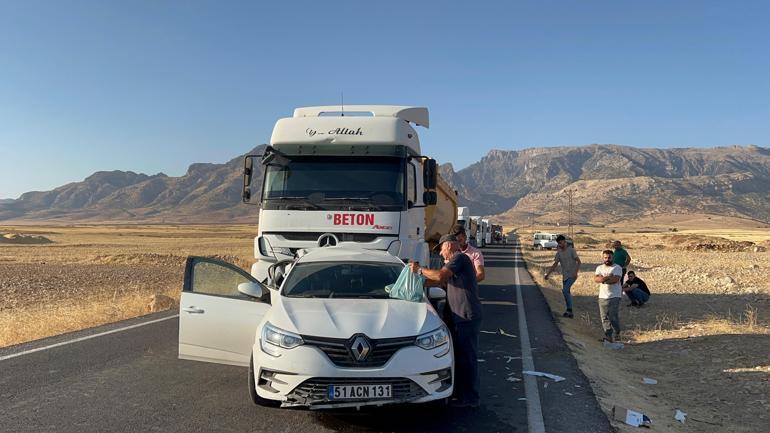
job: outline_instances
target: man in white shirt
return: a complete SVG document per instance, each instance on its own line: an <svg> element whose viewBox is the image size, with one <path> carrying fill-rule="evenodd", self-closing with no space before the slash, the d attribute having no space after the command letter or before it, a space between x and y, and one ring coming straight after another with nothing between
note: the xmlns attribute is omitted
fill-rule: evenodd
<svg viewBox="0 0 770 433"><path fill-rule="evenodd" d="M594 281L599 284L599 292L598 301L603 330L605 335L602 341L613 342L620 339L620 334L619 309L622 292L620 281L622 277L622 268L618 265L613 263L613 252L610 250L604 250L602 254L603 263L596 268Z"/></svg>

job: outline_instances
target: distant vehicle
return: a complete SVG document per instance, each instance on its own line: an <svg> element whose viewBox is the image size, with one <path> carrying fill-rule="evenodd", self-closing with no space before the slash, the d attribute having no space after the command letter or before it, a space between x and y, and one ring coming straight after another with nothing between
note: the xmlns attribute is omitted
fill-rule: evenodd
<svg viewBox="0 0 770 433"><path fill-rule="evenodd" d="M199 257L188 258L180 303L179 358L249 367L248 386L250 397L255 404L320 409L406 403L420 403L450 398L453 390L453 349L448 330L429 301L446 298L446 291L432 286L420 302L391 299L384 287L396 281L404 266L401 260L387 252L348 246L335 246L308 250L295 259L276 263L268 270L277 286L267 287L247 272L225 262Z"/></svg>
<svg viewBox="0 0 770 433"><path fill-rule="evenodd" d="M539 250L546 249L550 250L555 248L558 246L556 240L557 234L546 233L540 232L536 232L533 237L533 249Z"/></svg>
<svg viewBox="0 0 770 433"><path fill-rule="evenodd" d="M493 240L492 235L492 225L489 219L482 219L482 223L484 227L484 246L486 246L492 244Z"/></svg>

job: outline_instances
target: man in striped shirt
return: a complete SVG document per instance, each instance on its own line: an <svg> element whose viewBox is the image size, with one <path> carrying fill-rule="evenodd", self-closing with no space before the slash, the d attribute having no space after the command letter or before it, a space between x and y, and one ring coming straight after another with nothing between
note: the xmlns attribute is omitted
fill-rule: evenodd
<svg viewBox="0 0 770 433"><path fill-rule="evenodd" d="M467 241L467 237L465 229L463 225L457 224L452 227L452 229L450 233L456 237L460 245L461 252L467 255L471 259L476 275L477 282L481 282L485 278L484 259L482 252L477 248L471 245Z"/></svg>

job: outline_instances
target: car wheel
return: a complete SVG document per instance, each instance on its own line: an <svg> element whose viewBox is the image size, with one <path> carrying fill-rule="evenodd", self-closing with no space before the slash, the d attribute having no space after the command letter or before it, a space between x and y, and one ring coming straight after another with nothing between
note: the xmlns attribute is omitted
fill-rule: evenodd
<svg viewBox="0 0 770 433"><path fill-rule="evenodd" d="M253 355L249 363L248 380L248 385L249 393L251 400L255 405L264 406L269 406L276 407L280 405L280 402L273 400L265 399L261 397L257 394L256 388L255 373L253 361Z"/></svg>

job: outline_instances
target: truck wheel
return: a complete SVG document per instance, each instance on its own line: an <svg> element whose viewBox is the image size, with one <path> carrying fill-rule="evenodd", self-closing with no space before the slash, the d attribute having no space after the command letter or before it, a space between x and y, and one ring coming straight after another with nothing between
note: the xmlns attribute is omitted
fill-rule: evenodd
<svg viewBox="0 0 770 433"><path fill-rule="evenodd" d="M254 369L253 358L253 354L249 364L248 379L248 385L249 393L251 400L255 405L264 406L269 406L276 407L280 405L280 402L263 398L258 395L256 389L255 373Z"/></svg>

